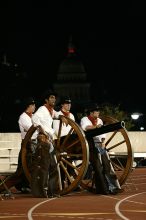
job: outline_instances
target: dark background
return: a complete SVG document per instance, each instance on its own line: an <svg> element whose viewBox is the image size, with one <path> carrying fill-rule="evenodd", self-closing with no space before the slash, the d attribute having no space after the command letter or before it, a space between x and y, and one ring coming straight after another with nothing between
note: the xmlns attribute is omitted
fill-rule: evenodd
<svg viewBox="0 0 146 220"><path fill-rule="evenodd" d="M39 99L40 94L54 83L56 79L56 75L60 64L67 54L67 46L71 35L75 46L87 73L88 80L91 84L91 95L94 100L101 103L106 102L117 105L120 104L124 110L130 113L135 111L139 112L146 113L145 96L145 81L144 79L146 71L145 62L146 58L145 53L146 45L145 30L145 16L144 5L137 3L100 3L86 2L66 1L59 1L40 3L35 3L24 1L9 1L0 7L0 13L1 17L0 22L1 27L0 40L0 53L1 65L0 74L1 80L0 95L1 107L0 111L1 131L18 131L17 119L21 111L20 105L22 99L28 96L33 96ZM7 65L2 65L4 53L7 55Z"/></svg>

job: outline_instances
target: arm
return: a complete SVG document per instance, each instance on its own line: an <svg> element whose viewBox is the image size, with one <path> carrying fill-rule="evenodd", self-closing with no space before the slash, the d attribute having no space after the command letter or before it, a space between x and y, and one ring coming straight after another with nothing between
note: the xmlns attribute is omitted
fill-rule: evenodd
<svg viewBox="0 0 146 220"><path fill-rule="evenodd" d="M19 127L21 134L22 139L24 139L25 136L27 132L32 125L32 123L31 119L26 113L22 113L20 116L18 121Z"/></svg>
<svg viewBox="0 0 146 220"><path fill-rule="evenodd" d="M21 127L20 131L22 128L24 132L27 132L32 125L32 123L31 119L27 114L23 113L20 117L18 123L20 128Z"/></svg>

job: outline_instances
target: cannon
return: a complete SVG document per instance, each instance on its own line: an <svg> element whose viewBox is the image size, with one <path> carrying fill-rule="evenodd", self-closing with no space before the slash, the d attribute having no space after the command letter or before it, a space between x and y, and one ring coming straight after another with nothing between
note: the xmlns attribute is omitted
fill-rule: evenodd
<svg viewBox="0 0 146 220"><path fill-rule="evenodd" d="M71 128L69 132L66 136L61 137L62 121L60 120L59 130L57 138L54 142L55 149L59 174L59 190L60 195L64 195L69 193L73 191L79 184L84 188L88 189L92 188L92 179L87 179L86 175L90 162L89 156L90 152L89 140L93 137L100 134L107 133L106 141L105 146L111 160L111 162L118 178L120 185L123 185L130 174L133 162L133 154L131 145L125 126L124 121L120 122L108 116L103 116L102 119L105 125L100 128L95 129L91 131L85 132L82 130L78 124L69 118L64 116L68 122ZM31 181L31 175L29 171L26 158L27 150L27 146L34 132L36 131L37 127L32 126L27 133L24 140L22 144L22 163L24 172L30 183ZM61 179L63 175L63 180Z"/></svg>

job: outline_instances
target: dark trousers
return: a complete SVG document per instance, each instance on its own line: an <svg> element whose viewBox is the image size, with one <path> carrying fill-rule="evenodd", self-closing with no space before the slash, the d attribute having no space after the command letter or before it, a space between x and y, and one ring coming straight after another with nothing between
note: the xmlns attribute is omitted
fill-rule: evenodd
<svg viewBox="0 0 146 220"><path fill-rule="evenodd" d="M118 189L120 189L120 185L118 181L117 177L112 166L110 159L106 150L107 149L102 148L100 144L98 145L94 144L94 146L92 149L92 158L91 163L93 167L95 173L94 180L95 178L96 193L106 194L113 193Z"/></svg>
<svg viewBox="0 0 146 220"><path fill-rule="evenodd" d="M42 143L38 143L38 145L36 149L32 163L31 170L31 187L32 195L35 197L43 197L54 196L56 193L57 195L58 187L58 175L57 164L55 158L55 153L54 151L50 153L49 151L50 149L50 144L41 142Z"/></svg>

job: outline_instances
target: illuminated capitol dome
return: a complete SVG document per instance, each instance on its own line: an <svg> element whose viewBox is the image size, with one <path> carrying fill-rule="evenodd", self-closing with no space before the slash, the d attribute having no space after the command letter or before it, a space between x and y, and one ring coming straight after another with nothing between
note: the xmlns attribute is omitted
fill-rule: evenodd
<svg viewBox="0 0 146 220"><path fill-rule="evenodd" d="M70 40L68 46L67 56L66 57L61 63L58 70L56 83L54 83L54 89L59 95L60 96L69 96L73 101L74 102L79 103L83 102L88 102L90 99L90 83L88 83L87 79L87 75L85 71L85 69L79 57L76 52L76 50L72 42L72 40Z"/></svg>

